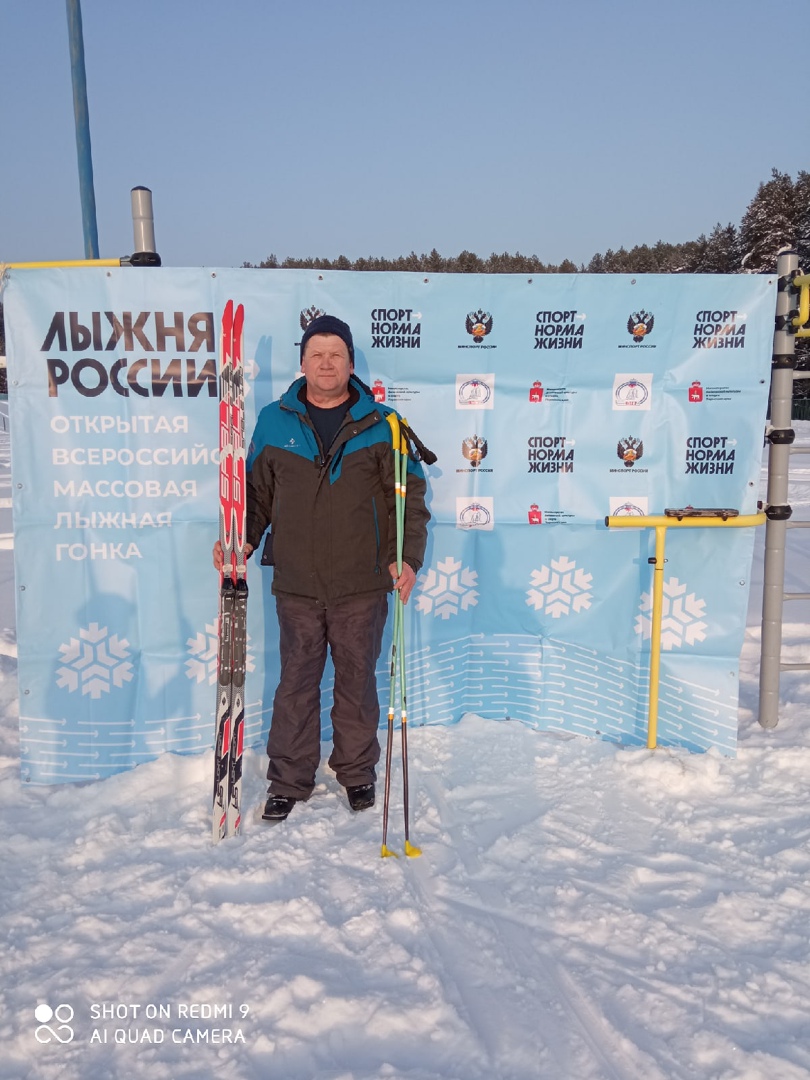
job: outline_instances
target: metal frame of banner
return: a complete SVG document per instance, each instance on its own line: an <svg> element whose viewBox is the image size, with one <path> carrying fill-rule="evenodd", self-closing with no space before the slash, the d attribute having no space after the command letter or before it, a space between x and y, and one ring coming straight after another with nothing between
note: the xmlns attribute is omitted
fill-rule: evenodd
<svg viewBox="0 0 810 1080"><path fill-rule="evenodd" d="M670 510L664 515L626 516L609 516L604 519L607 528L653 528L655 532L655 555L647 560L654 566L653 583L653 598L651 618L651 643L648 710L647 747L654 750L657 746L657 733L663 603L666 533L669 528L732 528L753 527L766 523L766 514L740 515L734 510L714 509L695 512L694 507L687 507L682 510Z"/></svg>

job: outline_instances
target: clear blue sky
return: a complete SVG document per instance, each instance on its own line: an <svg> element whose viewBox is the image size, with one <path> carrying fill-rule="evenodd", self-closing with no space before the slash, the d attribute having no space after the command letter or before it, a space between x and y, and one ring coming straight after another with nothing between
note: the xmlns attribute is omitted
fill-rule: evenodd
<svg viewBox="0 0 810 1080"><path fill-rule="evenodd" d="M101 256L116 257L132 250L129 190L139 184L153 188L158 248L166 265L235 266L267 256L394 256L437 248L441 253L522 251L549 262L586 261L597 251L659 240L683 242L739 217L773 166L792 175L809 166L807 113L800 108L801 56L791 45L807 30L802 5L791 10L762 0L507 0L413 0L406 4L350 0L81 0ZM65 0L0 0L3 77L0 261L82 258L83 251Z"/></svg>

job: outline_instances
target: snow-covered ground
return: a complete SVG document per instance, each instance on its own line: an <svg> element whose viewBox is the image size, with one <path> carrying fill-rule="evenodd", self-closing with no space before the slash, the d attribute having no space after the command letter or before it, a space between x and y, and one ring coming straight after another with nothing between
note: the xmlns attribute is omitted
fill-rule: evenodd
<svg viewBox="0 0 810 1080"><path fill-rule="evenodd" d="M424 849L421 859L380 859L380 809L352 816L331 773L324 771L312 800L278 827L248 820L243 836L211 847L208 822L211 757L167 757L87 787L29 788L19 781L8 438L0 432L0 806L3 834L0 979L0 1077L174 1080L220 1076L233 1080L370 1080L378 1077L417 1080L686 1080L797 1080L810 1077L810 675L783 675L780 726L766 733L756 723L762 540L760 529L743 663L738 757L633 749L469 717L454 727L411 729L412 839ZM786 610L785 658L808 660L807 609L797 600ZM796 517L810 517L810 459L798 457L790 486ZM793 531L787 586L808 589L807 533ZM264 790L262 754L247 758L247 796L258 807ZM389 843L401 847L401 803L395 802ZM810 442L810 424L800 424L801 440Z"/></svg>

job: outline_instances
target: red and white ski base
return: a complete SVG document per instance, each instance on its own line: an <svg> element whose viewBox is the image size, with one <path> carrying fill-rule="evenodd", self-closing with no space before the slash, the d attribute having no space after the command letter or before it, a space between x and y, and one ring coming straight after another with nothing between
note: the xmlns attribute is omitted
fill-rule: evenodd
<svg viewBox="0 0 810 1080"><path fill-rule="evenodd" d="M244 690L247 630L246 622L248 589L246 577L245 540L245 475L243 338L244 308L228 300L223 314L220 353L220 391L219 414L220 442L220 490L219 537L223 552L223 565L220 575L216 716L215 726L212 837L215 843L227 835L239 834L241 827L242 758L244 735Z"/></svg>

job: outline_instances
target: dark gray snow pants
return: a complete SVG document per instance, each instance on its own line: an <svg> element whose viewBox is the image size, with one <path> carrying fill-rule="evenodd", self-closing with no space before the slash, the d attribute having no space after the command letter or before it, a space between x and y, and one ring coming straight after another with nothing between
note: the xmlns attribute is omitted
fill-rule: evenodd
<svg viewBox="0 0 810 1080"><path fill-rule="evenodd" d="M267 775L272 793L306 799L312 792L320 759L320 684L329 647L335 669L334 700L331 716L333 728L333 750L328 762L343 787L375 782L380 750L377 736L380 714L375 672L388 611L388 594L371 594L347 598L326 607L310 598L277 595L281 676L275 695L267 749L269 760Z"/></svg>

